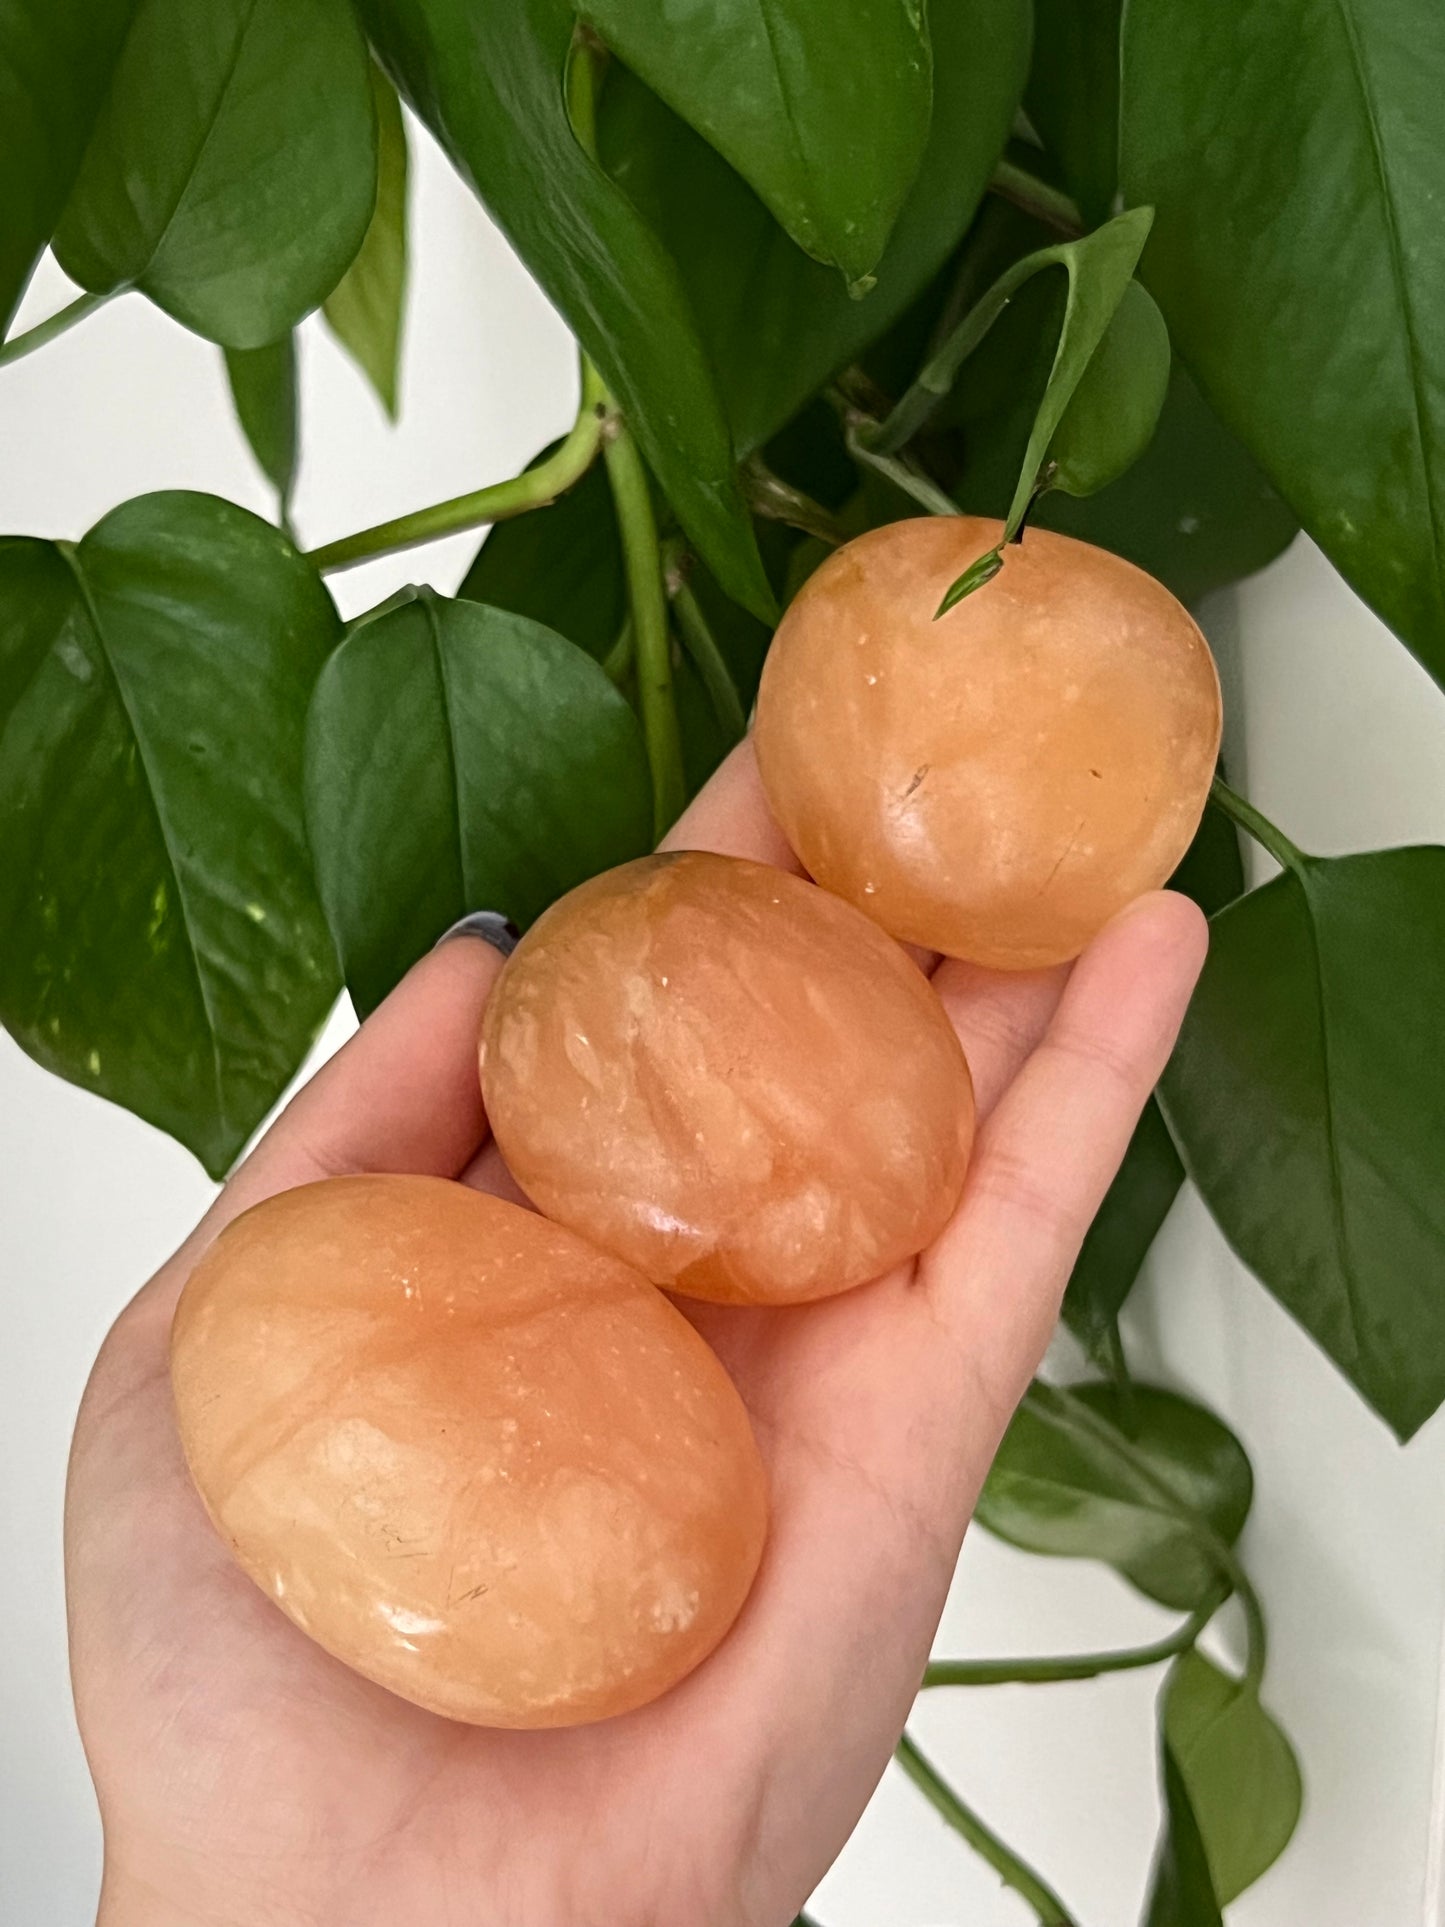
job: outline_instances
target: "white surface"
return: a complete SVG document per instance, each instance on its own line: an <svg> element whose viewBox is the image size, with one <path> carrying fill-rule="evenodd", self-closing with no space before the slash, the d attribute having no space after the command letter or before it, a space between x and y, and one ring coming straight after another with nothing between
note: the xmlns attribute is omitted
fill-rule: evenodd
<svg viewBox="0 0 1445 1927"><path fill-rule="evenodd" d="M1214 1403L1251 1448L1259 1489L1245 1550L1271 1617L1270 1700L1300 1748L1308 1783L1306 1817L1290 1855L1230 1912L1236 1927L1445 1927L1432 1839L1441 1629L1445 1616L1445 1425L1435 1422L1403 1452L1226 1252L1195 1198L1181 1200L1127 1317L1138 1367ZM0 1037L0 1508L13 1566L0 1677L0 1919L29 1927L80 1927L94 1916L99 1832L67 1696L61 1595L60 1511L68 1430L90 1360L111 1317L197 1216L211 1189L187 1154L137 1121L46 1076ZM432 148L417 143L414 274L400 430L390 431L353 368L314 322L303 333L305 455L296 520L310 543L515 471L569 420L575 387L566 333ZM1234 742L1234 774L1298 841L1322 851L1445 836L1445 703L1305 543L1218 605L1210 623L1248 712ZM156 486L210 488L265 512L268 499L229 413L217 352L128 299L26 362L0 372L0 528L74 537L116 502ZM935 1694L915 1722L923 1746L1093 1927L1134 1927L1145 1885L1157 1800L1150 1714L1155 1675L1095 1684ZM1028 1917L893 1770L814 1907L826 1927L1026 1927ZM938 1648L951 1654L1086 1649L1152 1638L1169 1622L1102 1569L1047 1566L979 1536L970 1541ZM362 609L418 575L452 589L475 545L466 537L341 578L344 609ZM24 319L38 319L66 298L62 278L48 268L30 292Z"/></svg>

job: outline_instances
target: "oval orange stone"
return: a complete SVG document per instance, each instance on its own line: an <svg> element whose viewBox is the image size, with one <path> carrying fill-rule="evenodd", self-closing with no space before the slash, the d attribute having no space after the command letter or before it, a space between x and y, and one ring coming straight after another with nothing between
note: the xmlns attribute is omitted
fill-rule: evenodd
<svg viewBox="0 0 1445 1927"><path fill-rule="evenodd" d="M171 1365L181 1436L193 1476L214 1522L249 1575L318 1643L367 1677L438 1714L500 1727L552 1727L620 1713L659 1696L713 1651L741 1608L759 1563L766 1527L765 1477L743 1404L711 1350L660 1293L621 1263L523 1209L437 1178L363 1175L300 1187L249 1210L222 1233L189 1280L175 1317Z"/></svg>
<svg viewBox="0 0 1445 1927"><path fill-rule="evenodd" d="M927 978L895 943L843 901L770 866L697 851L644 858L587 882L550 908L525 937L494 988L483 1024L482 1083L489 1119L509 1168L540 1209L684 1294L721 1301L779 1303L816 1299L864 1282L925 1247L949 1219L960 1193L973 1130L973 1095L962 1048Z"/></svg>
<svg viewBox="0 0 1445 1927"><path fill-rule="evenodd" d="M897 938L996 968L1038 967L1072 958L1117 910L1168 879L1193 837L1206 801L1220 743L1221 699L1215 666L1199 627L1166 588L1133 565L1097 547L1043 530L1007 547L1002 571L937 622L933 615L949 584L1002 537L1001 524L974 517L929 517L877 528L840 548L805 584L785 614L766 660L756 711L755 745L764 787L783 830L816 881L862 908Z"/></svg>

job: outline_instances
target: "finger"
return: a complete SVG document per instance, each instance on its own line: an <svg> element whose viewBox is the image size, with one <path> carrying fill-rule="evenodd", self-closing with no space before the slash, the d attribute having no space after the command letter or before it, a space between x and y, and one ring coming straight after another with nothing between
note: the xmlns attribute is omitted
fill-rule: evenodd
<svg viewBox="0 0 1445 1927"><path fill-rule="evenodd" d="M1161 892L1140 900L1111 922L1075 965L1045 1034L980 1134L959 1212L921 1264L921 1281L968 1352L979 1383L1007 1413L1043 1355L1079 1245L1120 1163L1143 1106L1164 1068L1206 953L1207 933L1203 916L1186 898Z"/></svg>
<svg viewBox="0 0 1445 1927"><path fill-rule="evenodd" d="M482 1009L504 960L491 945L475 937L452 937L417 963L339 1052L299 1092L220 1193L213 1206L162 1276L172 1294L200 1251L241 1212L283 1190L330 1176L365 1171L414 1172L455 1177L475 1155L486 1133L477 1065L477 1041Z"/></svg>
<svg viewBox="0 0 1445 1927"><path fill-rule="evenodd" d="M759 861L801 875L802 867L773 816L762 788L750 736L730 752L692 803L665 836L660 847L667 850L697 849Z"/></svg>
<svg viewBox="0 0 1445 1927"><path fill-rule="evenodd" d="M978 1117L989 1115L1047 1029L1062 996L1071 968L1067 964L1045 970L1002 973L953 959L943 959L933 973L932 982L963 1045L973 1081Z"/></svg>

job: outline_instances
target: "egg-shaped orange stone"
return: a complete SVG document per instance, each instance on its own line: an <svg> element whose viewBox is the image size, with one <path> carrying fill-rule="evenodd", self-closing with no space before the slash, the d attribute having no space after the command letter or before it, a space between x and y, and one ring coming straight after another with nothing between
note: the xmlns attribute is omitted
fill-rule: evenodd
<svg viewBox="0 0 1445 1927"><path fill-rule="evenodd" d="M896 943L840 899L767 865L696 851L645 858L588 881L545 912L523 940L493 990L482 1028L482 1084L489 1120L510 1170L540 1209L682 1293L725 1302L784 1303L820 1298L871 1279L930 1243L951 1216L962 1187L973 1130L973 1093L961 1046L927 978Z"/></svg>
<svg viewBox="0 0 1445 1927"><path fill-rule="evenodd" d="M788 609L767 656L756 710L755 745L765 791L783 829L816 881L862 908L897 938L996 968L1040 967L1073 957L1116 911L1169 878L1202 817L1220 743L1221 703L1215 664L1198 626L1166 588L1132 564L1095 546L1043 530L1007 547L1001 572L936 622L933 615L952 581L1002 538L998 522L963 516L912 519L868 532L840 549L809 579Z"/></svg>
<svg viewBox="0 0 1445 1927"><path fill-rule="evenodd" d="M741 1608L759 1563L766 1527L765 1476L742 1402L711 1350L662 1295L622 1263L521 1208L438 1178L364 1175L306 1185L253 1208L224 1230L188 1282L174 1321L171 1369L181 1437L193 1476L213 1521L250 1577L323 1647L372 1680L441 1715L494 1727L548 1727L587 1721L635 1708L666 1691L714 1650Z"/></svg>

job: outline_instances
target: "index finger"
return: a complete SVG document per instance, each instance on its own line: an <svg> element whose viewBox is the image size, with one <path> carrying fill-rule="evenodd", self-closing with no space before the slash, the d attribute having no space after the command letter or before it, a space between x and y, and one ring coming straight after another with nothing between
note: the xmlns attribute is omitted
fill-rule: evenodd
<svg viewBox="0 0 1445 1927"><path fill-rule="evenodd" d="M226 1184L196 1230L153 1283L156 1295L173 1300L199 1253L239 1214L276 1193L331 1176L378 1170L458 1177L487 1135L477 1067L477 1040L482 1010L504 960L487 942L463 935L447 941L418 962L346 1044L302 1088Z"/></svg>

